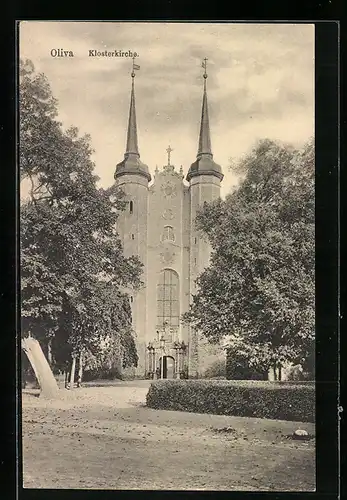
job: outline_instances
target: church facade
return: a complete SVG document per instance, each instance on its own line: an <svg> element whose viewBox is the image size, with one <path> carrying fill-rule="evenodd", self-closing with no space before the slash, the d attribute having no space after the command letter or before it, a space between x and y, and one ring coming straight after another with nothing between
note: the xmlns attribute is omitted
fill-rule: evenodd
<svg viewBox="0 0 347 500"><path fill-rule="evenodd" d="M182 166L178 171L170 162L171 147L168 147L168 163L160 170L156 168L154 178L150 175L148 166L141 161L138 142L134 84L135 74L133 70L126 150L123 160L115 168L115 183L125 192L127 203L126 209L119 217L117 228L126 256L137 255L143 264L142 287L136 292L130 292L133 326L139 359L136 376L150 378L194 378L202 376L208 367L221 356L219 349L209 346L203 336L181 321L181 315L188 310L196 288L195 280L208 264L210 256L210 246L195 227L196 213L203 204L219 197L223 176L221 167L214 161L211 146L206 83L207 77L205 68L200 130L197 156L184 179Z"/></svg>

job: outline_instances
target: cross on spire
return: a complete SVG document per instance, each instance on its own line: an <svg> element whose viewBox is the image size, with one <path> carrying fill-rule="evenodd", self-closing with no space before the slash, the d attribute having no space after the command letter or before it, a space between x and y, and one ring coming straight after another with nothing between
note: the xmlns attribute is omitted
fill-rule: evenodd
<svg viewBox="0 0 347 500"><path fill-rule="evenodd" d="M167 154L168 152L168 166L170 166L170 161L171 153L173 150L170 145L169 145L167 149L166 150Z"/></svg>

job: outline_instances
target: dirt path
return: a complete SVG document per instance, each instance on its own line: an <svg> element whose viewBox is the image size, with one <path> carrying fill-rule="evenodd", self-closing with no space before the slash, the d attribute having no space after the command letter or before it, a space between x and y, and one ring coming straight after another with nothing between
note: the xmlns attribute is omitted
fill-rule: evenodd
<svg viewBox="0 0 347 500"><path fill-rule="evenodd" d="M89 387L68 394L64 400L47 402L25 393L23 397L23 434L24 488L148 489L166 489L274 491L312 491L314 487L314 442L295 442L286 437L299 427L314 434L314 425L279 421L153 410L143 406L148 384L128 384L105 387ZM223 427L229 427L229 432L216 432Z"/></svg>

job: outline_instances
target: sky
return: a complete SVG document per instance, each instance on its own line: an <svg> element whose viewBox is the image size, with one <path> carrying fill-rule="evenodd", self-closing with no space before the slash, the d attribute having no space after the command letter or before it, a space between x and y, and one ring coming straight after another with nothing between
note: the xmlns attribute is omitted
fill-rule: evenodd
<svg viewBox="0 0 347 500"><path fill-rule="evenodd" d="M32 60L36 70L45 74L58 101L59 119L65 128L76 125L82 134L89 133L94 150L95 172L100 178L99 185L105 187L112 185L116 166L124 157L130 96L132 61L130 57L89 57L89 50L111 51L118 50L137 52L136 64L140 65L140 70L136 72L135 84L138 137L141 159L153 175L156 165L160 168L167 163L167 146L172 146L171 163L186 174L197 153L203 84L202 59L207 57L207 85L212 149L215 161L223 167L222 194L223 198L237 182L229 167L231 158L236 161L249 152L258 140L266 138L282 141L300 148L314 133L314 26L309 24L277 24L133 23L21 21L20 26L20 58ZM51 57L52 48L73 51L74 57Z"/></svg>

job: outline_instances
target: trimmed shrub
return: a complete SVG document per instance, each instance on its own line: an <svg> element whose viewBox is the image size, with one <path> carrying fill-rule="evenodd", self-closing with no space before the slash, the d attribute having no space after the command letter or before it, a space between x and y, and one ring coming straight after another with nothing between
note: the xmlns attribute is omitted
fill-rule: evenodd
<svg viewBox="0 0 347 500"><path fill-rule="evenodd" d="M315 387L313 383L307 382L291 382L245 381L213 380L159 380L152 383L147 394L147 406L154 409L175 410L200 413L285 420L308 422L315 422Z"/></svg>

